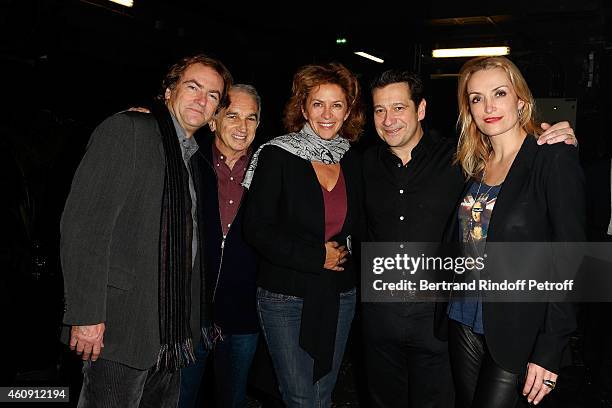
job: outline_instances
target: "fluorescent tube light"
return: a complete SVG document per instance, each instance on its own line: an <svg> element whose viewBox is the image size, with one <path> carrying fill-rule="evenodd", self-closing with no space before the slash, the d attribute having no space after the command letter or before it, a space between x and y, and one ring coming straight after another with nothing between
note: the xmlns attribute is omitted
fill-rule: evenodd
<svg viewBox="0 0 612 408"><path fill-rule="evenodd" d="M485 56L495 56L508 55L510 52L510 47L504 46L500 46L498 47L484 47L462 48L438 49L434 49L432 52L432 56L435 58L468 57Z"/></svg>
<svg viewBox="0 0 612 408"><path fill-rule="evenodd" d="M108 0L114 3L128 7L133 7L133 0Z"/></svg>
<svg viewBox="0 0 612 408"><path fill-rule="evenodd" d="M355 52L355 54L371 60L380 63L384 63L384 60L382 59L367 53L362 51L358 51L360 52Z"/></svg>
<svg viewBox="0 0 612 408"><path fill-rule="evenodd" d="M439 79L454 78L459 76L459 74L453 73L449 74L432 74L430 75L430 79Z"/></svg>

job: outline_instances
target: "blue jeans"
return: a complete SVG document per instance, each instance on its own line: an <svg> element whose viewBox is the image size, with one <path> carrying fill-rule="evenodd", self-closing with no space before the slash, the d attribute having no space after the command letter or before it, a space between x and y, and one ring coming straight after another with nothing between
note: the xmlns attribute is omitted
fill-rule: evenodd
<svg viewBox="0 0 612 408"><path fill-rule="evenodd" d="M313 373L314 361L307 352L300 347L299 340L303 299L296 297L271 292L258 287L257 294L257 304L260 322L270 353L279 384L280 391L284 401L288 408L299 407L331 407L331 397L337 378L355 311L356 293L354 289L340 295L340 304L332 371L313 384Z"/></svg>
<svg viewBox="0 0 612 408"><path fill-rule="evenodd" d="M215 392L216 406L225 408L243 407L245 403L248 374L257 345L258 333L241 335L225 335L223 341L216 344L214 351ZM196 404L208 353L200 342L195 351L196 360L195 364L181 370L179 408L193 408Z"/></svg>

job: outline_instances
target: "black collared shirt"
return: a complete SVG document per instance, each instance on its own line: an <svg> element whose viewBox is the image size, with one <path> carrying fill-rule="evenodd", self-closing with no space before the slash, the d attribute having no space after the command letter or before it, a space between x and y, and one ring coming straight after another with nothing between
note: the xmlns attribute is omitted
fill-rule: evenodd
<svg viewBox="0 0 612 408"><path fill-rule="evenodd" d="M373 242L441 242L446 225L458 204L459 197L464 187L464 180L460 167L452 164L454 154L456 150L456 140L446 139L425 133L413 151L411 160L405 165L390 150L386 145L374 146L365 152L363 163L366 209L368 229L367 240Z"/></svg>

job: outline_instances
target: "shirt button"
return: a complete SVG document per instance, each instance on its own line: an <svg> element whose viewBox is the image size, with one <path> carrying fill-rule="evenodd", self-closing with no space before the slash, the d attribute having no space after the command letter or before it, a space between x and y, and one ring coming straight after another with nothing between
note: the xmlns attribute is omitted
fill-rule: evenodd
<svg viewBox="0 0 612 408"><path fill-rule="evenodd" d="M398 218L402 221L404 220L404 216L403 215Z"/></svg>
<svg viewBox="0 0 612 408"><path fill-rule="evenodd" d="M220 159L223 160L225 160L225 157L222 155L220 155Z"/></svg>
<svg viewBox="0 0 612 408"><path fill-rule="evenodd" d="M229 200L229 204L233 204L233 200Z"/></svg>
<svg viewBox="0 0 612 408"><path fill-rule="evenodd" d="M235 179L232 177L230 177L230 180L233 181Z"/></svg>
<svg viewBox="0 0 612 408"><path fill-rule="evenodd" d="M216 165L217 167L221 165L219 164L218 162Z"/></svg>
<svg viewBox="0 0 612 408"><path fill-rule="evenodd" d="M403 188L402 190L401 188L399 191L400 194L403 194L404 192Z"/></svg>
<svg viewBox="0 0 612 408"><path fill-rule="evenodd" d="M230 228L231 224L232 223L226 225L228 226L226 227Z"/></svg>
<svg viewBox="0 0 612 408"><path fill-rule="evenodd" d="M399 168L402 166L399 162L397 165L398 169Z"/></svg>

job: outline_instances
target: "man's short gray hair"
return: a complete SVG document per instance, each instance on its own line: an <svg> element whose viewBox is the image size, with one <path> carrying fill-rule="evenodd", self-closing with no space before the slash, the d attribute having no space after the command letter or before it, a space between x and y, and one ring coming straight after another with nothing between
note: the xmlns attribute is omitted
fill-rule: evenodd
<svg viewBox="0 0 612 408"><path fill-rule="evenodd" d="M230 89L230 91L238 91L246 93L252 96L256 101L258 109L258 114L257 112L258 119L258 123L261 118L261 98L257 91L255 87L251 85L239 83L240 84L233 84Z"/></svg>

